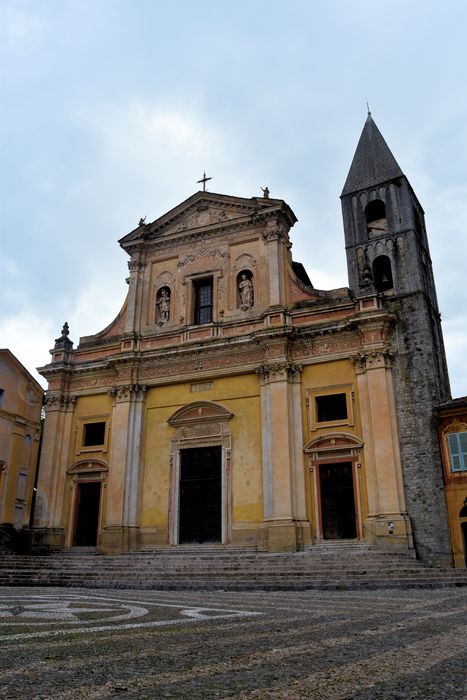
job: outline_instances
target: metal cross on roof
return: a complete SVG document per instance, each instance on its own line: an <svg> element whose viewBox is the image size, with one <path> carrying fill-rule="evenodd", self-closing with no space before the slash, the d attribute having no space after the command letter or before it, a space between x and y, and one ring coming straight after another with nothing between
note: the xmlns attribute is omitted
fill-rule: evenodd
<svg viewBox="0 0 467 700"><path fill-rule="evenodd" d="M203 183L203 191L206 191L206 182L214 178L210 177L206 177L206 174L204 170L203 174L203 178L202 178L196 182L199 183Z"/></svg>

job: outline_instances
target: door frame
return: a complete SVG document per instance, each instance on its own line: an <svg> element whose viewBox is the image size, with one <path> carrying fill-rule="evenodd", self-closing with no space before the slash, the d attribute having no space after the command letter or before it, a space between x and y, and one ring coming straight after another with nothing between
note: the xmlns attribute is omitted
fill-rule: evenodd
<svg viewBox="0 0 467 700"><path fill-rule="evenodd" d="M216 471L220 480L220 504L218 503L220 506L220 529L219 527L219 521L217 519L217 526L220 530L220 542L223 543L223 514L224 510L223 505L223 478L222 462L223 458L222 451L222 446L218 445L212 445L214 446L193 447L184 447L179 451L180 459L179 497L178 519L179 535L179 543L181 544L180 540L181 536L180 530L181 528L181 522L183 519L183 515L181 506L182 504L182 500L180 488L182 481L182 451L187 452L193 450L207 449L216 447L219 448L219 454L216 460Z"/></svg>
<svg viewBox="0 0 467 700"><path fill-rule="evenodd" d="M222 406L211 402L200 401L188 405L179 410L168 419L168 424L175 429L173 438L170 442L168 508L169 512L168 525L168 542L172 545L180 545L179 538L180 508L180 451L184 449L221 446L221 543L225 544L231 541L232 513L232 489L231 468L232 436L227 423L234 415Z"/></svg>
<svg viewBox="0 0 467 700"><path fill-rule="evenodd" d="M74 489L73 508L73 525L71 535L71 546L79 546L75 545L76 533L80 504L80 496L81 486L85 484L95 483L99 484L99 502L97 515L96 534L96 546L97 546L100 529L100 525L102 505L102 492L103 488L101 479L82 479L77 481Z"/></svg>
<svg viewBox="0 0 467 700"><path fill-rule="evenodd" d="M357 485L355 460L347 458L346 459L332 460L320 460L315 462L314 466L317 473L318 514L320 526L321 539L324 541L332 541L333 538L324 538L324 523L322 501L321 467L324 466L346 464L350 464L352 477L352 479L355 526L355 538L350 539L360 539L361 535L361 532L359 528L358 507L358 500L356 491ZM346 538L334 538L338 540Z"/></svg>
<svg viewBox="0 0 467 700"><path fill-rule="evenodd" d="M361 468L360 454L363 443L360 438L350 433L337 432L324 434L308 442L304 447L304 452L308 455L309 461L308 469L310 474L310 491L312 495L312 506L315 541L324 541L321 501L321 488L319 472L321 464L328 464L351 463L352 467L356 529L356 539L360 540L363 536L362 515L362 505L360 472Z"/></svg>
<svg viewBox="0 0 467 700"><path fill-rule="evenodd" d="M70 495L69 504L68 525L64 544L65 548L69 548L73 546L78 510L77 506L78 490L78 486L82 483L97 482L101 483L97 531L96 543L99 547L99 539L105 524L108 466L103 460L81 460L71 466L67 471L67 475L69 479L69 487Z"/></svg>

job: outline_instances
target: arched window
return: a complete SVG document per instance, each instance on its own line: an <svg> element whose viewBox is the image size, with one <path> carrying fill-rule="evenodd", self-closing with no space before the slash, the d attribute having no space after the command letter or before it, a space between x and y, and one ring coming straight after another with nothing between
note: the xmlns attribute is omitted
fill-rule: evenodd
<svg viewBox="0 0 467 700"><path fill-rule="evenodd" d="M237 307L246 310L250 308L254 305L254 294L253 275L250 270L244 269L237 276Z"/></svg>
<svg viewBox="0 0 467 700"><path fill-rule="evenodd" d="M393 289L393 281L391 263L390 259L384 255L380 255L373 260L373 278L376 290L379 292L387 291Z"/></svg>
<svg viewBox="0 0 467 700"><path fill-rule="evenodd" d="M376 199L369 202L365 208L365 215L368 232L375 233L387 233L387 222L385 205L383 201Z"/></svg>

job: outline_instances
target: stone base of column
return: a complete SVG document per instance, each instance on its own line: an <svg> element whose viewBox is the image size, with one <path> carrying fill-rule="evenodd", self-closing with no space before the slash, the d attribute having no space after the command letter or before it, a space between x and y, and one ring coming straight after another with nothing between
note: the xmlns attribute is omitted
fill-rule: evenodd
<svg viewBox="0 0 467 700"><path fill-rule="evenodd" d="M65 532L63 528L38 528L36 527L32 529L32 535L31 550L35 553L56 551L62 549L65 543Z"/></svg>
<svg viewBox="0 0 467 700"><path fill-rule="evenodd" d="M311 530L309 521L281 520L271 520L264 523L264 528L265 535L264 542L266 551L273 552L293 552L299 550L308 545L311 541Z"/></svg>
<svg viewBox="0 0 467 700"><path fill-rule="evenodd" d="M380 547L403 551L405 552L410 551L415 555L410 519L407 514L399 513L390 513L373 516L368 516L364 522L362 535L364 540Z"/></svg>
<svg viewBox="0 0 467 700"><path fill-rule="evenodd" d="M124 531L123 527L114 526L116 527L107 527L99 534L97 548L100 553L110 555L121 554L124 550Z"/></svg>

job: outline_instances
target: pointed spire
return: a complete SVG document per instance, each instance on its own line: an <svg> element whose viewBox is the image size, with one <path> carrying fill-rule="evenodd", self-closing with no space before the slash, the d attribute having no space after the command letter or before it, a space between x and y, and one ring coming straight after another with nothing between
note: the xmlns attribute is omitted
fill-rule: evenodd
<svg viewBox="0 0 467 700"><path fill-rule="evenodd" d="M342 192L342 196L383 183L403 175L402 171L385 141L368 110L368 115Z"/></svg>

